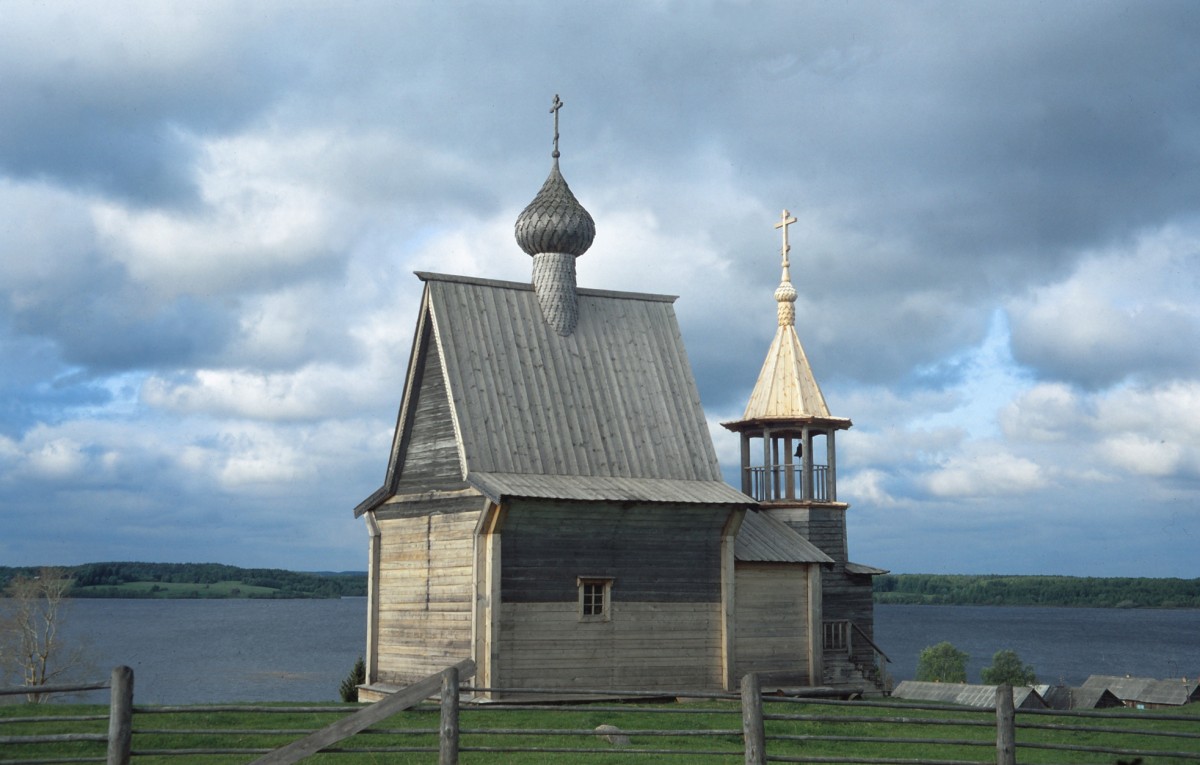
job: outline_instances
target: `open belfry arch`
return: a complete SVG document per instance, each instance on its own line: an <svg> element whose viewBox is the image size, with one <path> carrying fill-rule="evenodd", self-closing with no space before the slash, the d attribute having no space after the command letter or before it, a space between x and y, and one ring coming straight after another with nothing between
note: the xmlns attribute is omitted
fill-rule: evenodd
<svg viewBox="0 0 1200 765"><path fill-rule="evenodd" d="M746 671L774 671L787 684L816 685L826 681L822 652L823 572L839 560L748 495L723 481L670 296L578 288L575 262L592 244L596 225L569 188L559 168L558 119L562 102L555 96L552 171L514 225L517 243L532 259L532 282L521 283L421 272L424 289L384 485L355 508L370 532L366 699L375 697L468 657L477 663L476 681L498 699L520 688L643 690L733 689Z"/></svg>

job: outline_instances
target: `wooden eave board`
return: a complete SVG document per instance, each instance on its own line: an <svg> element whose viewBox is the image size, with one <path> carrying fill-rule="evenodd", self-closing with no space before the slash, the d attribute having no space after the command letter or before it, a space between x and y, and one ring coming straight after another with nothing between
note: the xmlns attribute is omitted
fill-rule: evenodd
<svg viewBox="0 0 1200 765"><path fill-rule="evenodd" d="M490 473L470 472L467 477L467 482L497 504L511 498L549 499L596 501L695 504L710 504L728 506L751 506L755 501L721 481L701 481L594 476L559 476L527 474Z"/></svg>
<svg viewBox="0 0 1200 765"><path fill-rule="evenodd" d="M745 420L728 421L720 423L726 429L738 432L746 432L752 435L759 434L764 430L778 431L792 429L799 430L806 426L811 429L844 430L849 429L853 424L850 418L798 416L788 416L786 417L760 418Z"/></svg>
<svg viewBox="0 0 1200 765"><path fill-rule="evenodd" d="M665 297L579 290L579 322L574 333L564 338L546 325L535 293L529 285L422 274L429 291L436 331L468 472L513 474L667 479L691 481L721 481L721 475L671 301Z"/></svg>
<svg viewBox="0 0 1200 765"><path fill-rule="evenodd" d="M833 559L787 525L765 513L753 510L746 513L738 532L735 548L735 560L746 562L819 563L834 563Z"/></svg>

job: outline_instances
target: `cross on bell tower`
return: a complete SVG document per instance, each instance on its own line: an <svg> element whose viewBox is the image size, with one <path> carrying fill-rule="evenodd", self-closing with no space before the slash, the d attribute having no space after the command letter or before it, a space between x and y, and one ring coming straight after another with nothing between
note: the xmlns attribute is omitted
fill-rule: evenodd
<svg viewBox="0 0 1200 765"><path fill-rule="evenodd" d="M775 224L775 228L782 229L782 251L783 267L785 270L785 278L791 278L786 272L789 267L789 259L790 245L788 239L788 226L797 222L797 219L785 209L782 212L780 222Z"/></svg>

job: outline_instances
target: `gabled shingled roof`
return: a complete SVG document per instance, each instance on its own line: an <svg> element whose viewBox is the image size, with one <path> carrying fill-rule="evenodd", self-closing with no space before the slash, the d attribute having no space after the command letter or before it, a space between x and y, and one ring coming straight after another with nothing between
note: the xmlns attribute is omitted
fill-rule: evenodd
<svg viewBox="0 0 1200 765"><path fill-rule="evenodd" d="M438 364L449 396L463 478L478 490L496 500L506 496L591 500L676 502L749 506L753 501L723 481L673 309L674 296L578 289L578 324L572 334L563 337L545 322L533 287L528 284L417 272L426 285L424 310L435 340L428 346L426 364ZM388 486L374 496L376 505L388 495ZM368 499L355 512L370 510ZM400 456L393 452L391 474Z"/></svg>

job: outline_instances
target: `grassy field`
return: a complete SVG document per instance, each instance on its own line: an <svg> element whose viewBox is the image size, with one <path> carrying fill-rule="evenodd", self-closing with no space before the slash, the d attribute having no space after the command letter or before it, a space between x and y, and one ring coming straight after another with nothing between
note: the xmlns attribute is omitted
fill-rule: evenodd
<svg viewBox="0 0 1200 765"><path fill-rule="evenodd" d="M740 709L736 702L698 702L521 710L463 707L460 761L466 765L580 762L598 765L662 762L741 763ZM766 714L807 718L767 721L768 751L771 756L843 758L864 757L994 762L994 714L906 708L767 703ZM257 756L252 750L279 747L354 710L356 705L333 705L339 712L312 711L302 705L280 705L289 711L272 713L236 708L213 711L199 707L167 712L135 712L134 761L137 765L246 764ZM1141 712L1136 718L1066 719L1018 715L1018 724L1051 722L1114 729L1112 733L1021 729L1017 730L1020 763L1116 763L1117 755L1020 749L1020 743L1043 741L1131 750L1148 749L1190 752L1200 760L1200 710L1185 708L1186 720L1161 720L1165 713ZM107 708L94 705L20 705L0 706L0 742L7 736L105 732ZM437 710L427 709L398 714L378 727L383 730L344 741L344 748L436 748ZM11 742L0 743L0 761L103 756L103 742L67 741L36 745ZM434 752L389 752L321 754L308 762L346 765L427 763L437 761ZM617 748L591 731L599 725L615 725L630 737L628 748ZM1128 732L1148 727L1187 734L1192 738L1148 739ZM722 752L721 756L639 754L634 750ZM479 748L528 747L543 751L518 753L470 751ZM704 736L652 735L645 731L682 731L703 731ZM859 738L904 738L915 743L872 743ZM928 720L949 718L978 725L936 725ZM50 715L100 719L37 722ZM587 754L566 754L548 750L583 747ZM1143 765L1185 761L1146 757ZM978 742L941 745L927 743L934 739ZM222 750L227 754L186 754L197 749ZM573 735L549 735L547 729L578 731ZM472 733L481 730L507 729L513 733ZM865 722L867 718L886 718L885 722Z"/></svg>

